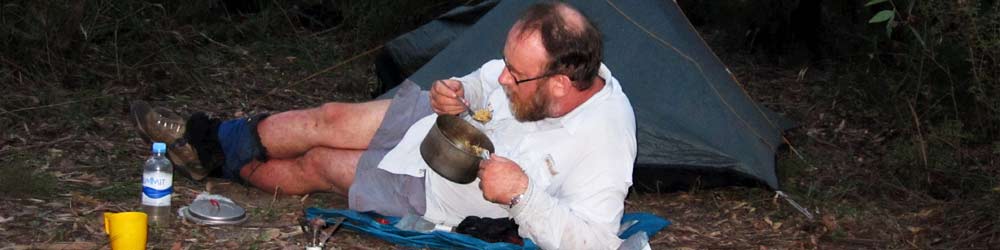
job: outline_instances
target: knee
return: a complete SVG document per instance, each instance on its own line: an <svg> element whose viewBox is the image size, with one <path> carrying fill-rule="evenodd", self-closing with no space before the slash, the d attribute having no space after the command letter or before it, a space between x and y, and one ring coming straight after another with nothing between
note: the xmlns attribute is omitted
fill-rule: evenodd
<svg viewBox="0 0 1000 250"><path fill-rule="evenodd" d="M300 166L305 174L317 177L328 177L334 175L341 175L349 173L353 174L353 168L347 167L352 160L349 153L345 151L340 151L335 149L322 147L315 147L306 152L301 159Z"/></svg>
<svg viewBox="0 0 1000 250"><path fill-rule="evenodd" d="M351 154L328 148L313 148L306 153L301 159L300 166L304 175L303 178L311 180L315 188L322 191L330 191L345 194L347 189L352 182L355 174L355 168L346 163L351 162L349 155Z"/></svg>
<svg viewBox="0 0 1000 250"><path fill-rule="evenodd" d="M318 107L318 109L322 117L327 120L335 120L342 116L346 111L349 104L341 103L331 102L329 103L325 103Z"/></svg>
<svg viewBox="0 0 1000 250"><path fill-rule="evenodd" d="M324 150L320 148L313 148L306 152L300 160L299 162L299 166L306 178L307 177L314 177L318 176L326 163L322 154L317 151Z"/></svg>

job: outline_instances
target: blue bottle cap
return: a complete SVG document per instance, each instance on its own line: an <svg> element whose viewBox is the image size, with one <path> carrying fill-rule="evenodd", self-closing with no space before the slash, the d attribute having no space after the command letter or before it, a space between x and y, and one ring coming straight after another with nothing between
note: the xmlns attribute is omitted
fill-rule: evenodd
<svg viewBox="0 0 1000 250"><path fill-rule="evenodd" d="M165 153L166 151L166 144L162 142L155 142L152 147L154 153Z"/></svg>

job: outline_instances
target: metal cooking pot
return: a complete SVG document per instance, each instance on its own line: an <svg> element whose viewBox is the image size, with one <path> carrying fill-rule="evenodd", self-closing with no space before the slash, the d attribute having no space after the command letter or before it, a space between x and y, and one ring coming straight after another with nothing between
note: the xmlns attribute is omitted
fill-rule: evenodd
<svg viewBox="0 0 1000 250"><path fill-rule="evenodd" d="M470 183L476 179L480 161L483 159L475 154L470 145L478 146L495 153L494 146L489 138L474 126L459 117L450 115L439 115L434 124L420 145L420 153L425 162L438 174L451 181L462 184Z"/></svg>

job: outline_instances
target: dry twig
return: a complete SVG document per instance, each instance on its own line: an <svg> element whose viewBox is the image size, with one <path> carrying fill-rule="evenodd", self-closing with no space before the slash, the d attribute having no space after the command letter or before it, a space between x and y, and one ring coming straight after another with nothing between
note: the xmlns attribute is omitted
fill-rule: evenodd
<svg viewBox="0 0 1000 250"><path fill-rule="evenodd" d="M337 64L314 73L300 80L288 84L285 88L290 88L295 86L301 83L309 80L320 75L336 69L341 67L362 57L372 53L384 47L384 45L380 45L361 53L356 55L352 57ZM272 96L277 92L279 88L275 88L268 92L267 96Z"/></svg>
<svg viewBox="0 0 1000 250"><path fill-rule="evenodd" d="M923 133L920 124L919 118L911 101L907 101L907 104L911 112L912 117L917 130L917 137L920 148L921 158L923 163L925 167L928 165L928 161L926 140L923 135Z"/></svg>
<svg viewBox="0 0 1000 250"><path fill-rule="evenodd" d="M10 113L14 113L24 111L40 109L48 108L66 105L71 104L100 99L109 98L114 96L109 95L107 96L100 96L68 101L60 103L44 105L41 106L29 107L18 109L7 111L0 113L0 116L5 115Z"/></svg>
<svg viewBox="0 0 1000 250"><path fill-rule="evenodd" d="M74 135L68 135L68 136L54 140L46 142L19 147L14 147L2 150L0 150L0 155L9 152L29 149L33 148L42 147L58 144L70 139L74 137Z"/></svg>

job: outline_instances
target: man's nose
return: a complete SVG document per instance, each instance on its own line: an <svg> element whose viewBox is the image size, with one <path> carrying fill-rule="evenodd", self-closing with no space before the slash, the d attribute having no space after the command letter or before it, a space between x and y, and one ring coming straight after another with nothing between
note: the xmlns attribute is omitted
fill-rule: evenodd
<svg viewBox="0 0 1000 250"><path fill-rule="evenodd" d="M498 82L502 85L509 87L511 87L515 85L515 81L508 71L505 69L503 70L502 70L501 74L498 78Z"/></svg>

